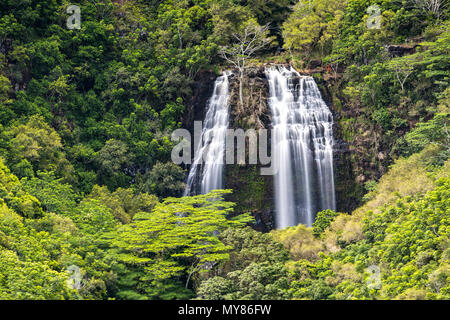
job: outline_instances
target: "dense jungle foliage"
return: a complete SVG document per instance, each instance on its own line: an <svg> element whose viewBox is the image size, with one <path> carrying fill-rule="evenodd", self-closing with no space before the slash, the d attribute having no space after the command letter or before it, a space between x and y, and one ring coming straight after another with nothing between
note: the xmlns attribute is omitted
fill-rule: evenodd
<svg viewBox="0 0 450 320"><path fill-rule="evenodd" d="M55 0L0 0L0 299L450 299L450 138L448 126L450 101L450 4L443 0L435 8L426 0L116 0L77 1ZM237 45L235 34L267 25L261 37L268 44L248 59L250 65L289 62L299 70L310 70L316 78L328 82L332 97L332 106L343 140L367 155L366 164L379 174L364 172L356 211L345 213L321 211L311 229L302 225L263 234L252 229L253 217L248 214L233 216L235 204L226 198L233 190L218 190L206 195L182 197L187 170L170 162L172 130L181 127L192 101L194 84L203 70L217 73L231 67L223 56ZM81 8L81 29L68 29L66 8L73 3ZM380 18L372 18L371 4L380 7ZM357 144L366 138L368 145Z"/></svg>

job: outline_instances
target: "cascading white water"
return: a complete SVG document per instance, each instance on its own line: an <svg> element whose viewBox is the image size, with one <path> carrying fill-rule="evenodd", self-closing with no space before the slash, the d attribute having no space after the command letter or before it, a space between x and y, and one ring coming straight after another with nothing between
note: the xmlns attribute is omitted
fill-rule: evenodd
<svg viewBox="0 0 450 320"><path fill-rule="evenodd" d="M228 127L229 117L228 103L229 97L229 72L225 72L223 76L218 77L215 82L213 93L208 103L208 107L203 125L201 140L197 148L194 160L189 173L185 192L185 196L199 194L205 194L213 190L222 188L222 174L224 161L225 151L226 131Z"/></svg>
<svg viewBox="0 0 450 320"><path fill-rule="evenodd" d="M272 114L272 122L274 133L272 140L273 147L272 161L278 164L279 169L274 178L275 190L276 227L280 229L300 223L311 226L318 211L329 209L335 210L335 197L333 167L333 138L332 129L333 123L332 114L323 100L316 84L312 77L302 76L292 68L288 69L284 67L272 67L265 70L269 82L270 92L269 104Z"/></svg>

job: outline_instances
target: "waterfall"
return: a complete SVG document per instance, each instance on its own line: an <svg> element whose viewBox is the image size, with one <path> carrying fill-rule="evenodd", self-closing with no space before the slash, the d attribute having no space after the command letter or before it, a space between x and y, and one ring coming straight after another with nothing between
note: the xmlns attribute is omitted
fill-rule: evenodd
<svg viewBox="0 0 450 320"><path fill-rule="evenodd" d="M301 223L306 225L311 226L318 211L329 209L335 210L335 196L333 170L333 140L332 129L333 121L332 114L323 100L316 84L312 77L302 76L292 68L288 69L284 67L272 67L265 70L269 82L270 92L269 104L272 114L272 124L274 131L272 139L273 148L272 159L278 165L279 171L274 175L275 193L276 227L281 229Z"/></svg>
<svg viewBox="0 0 450 320"><path fill-rule="evenodd" d="M215 82L213 93L208 103L206 115L204 120L200 143L198 144L193 163L190 169L186 185L185 196L199 194L205 194L213 190L223 188L222 175L225 153L226 131L228 127L229 117L228 103L229 95L229 72L225 72L223 76L218 77Z"/></svg>

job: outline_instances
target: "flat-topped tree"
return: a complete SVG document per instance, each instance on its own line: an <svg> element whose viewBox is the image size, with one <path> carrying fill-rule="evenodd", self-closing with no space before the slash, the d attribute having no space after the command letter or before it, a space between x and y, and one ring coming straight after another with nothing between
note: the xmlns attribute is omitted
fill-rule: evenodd
<svg viewBox="0 0 450 320"><path fill-rule="evenodd" d="M224 196L232 190L215 190L205 195L177 198L168 198L154 208L151 213L145 212L137 213L131 223L122 226L114 233L109 236L112 246L117 253L119 261L127 266L128 276L131 276L131 272L135 273L138 285L125 289L142 293L146 295L161 298L168 297L169 292L159 291L161 286L171 281L183 279L187 288L192 277L229 258L229 251L231 247L224 244L219 237L220 233L229 227L241 228L254 219L247 214L238 216L232 219L227 218L233 211L234 203L223 200Z"/></svg>

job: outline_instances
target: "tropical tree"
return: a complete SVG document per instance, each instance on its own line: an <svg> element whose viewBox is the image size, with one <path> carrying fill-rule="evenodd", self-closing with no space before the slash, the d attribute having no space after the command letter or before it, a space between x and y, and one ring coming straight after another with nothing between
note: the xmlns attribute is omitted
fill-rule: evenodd
<svg viewBox="0 0 450 320"><path fill-rule="evenodd" d="M284 48L291 50L302 50L309 54L319 44L322 52L327 46L330 47L330 42L337 34L343 15L346 1L334 0L330 1L322 0L309 1L311 0L300 0L294 7L292 12L288 19L284 22L283 26Z"/></svg>
<svg viewBox="0 0 450 320"><path fill-rule="evenodd" d="M163 283L171 283L177 279L184 279L184 287L188 289L190 280L200 272L206 271L218 263L227 259L230 247L221 242L219 236L222 231L230 227L241 227L251 220L248 215L241 216L237 219L226 219L232 213L234 204L223 200L224 195L231 192L224 190L217 190L205 195L179 198L168 198L154 208L151 213L142 212L135 215L132 222L119 228L115 233L111 234L111 243L118 256L119 261L128 266L135 276L136 284L131 288L123 289L127 291L131 290L145 297L161 297L163 293L159 289Z"/></svg>

